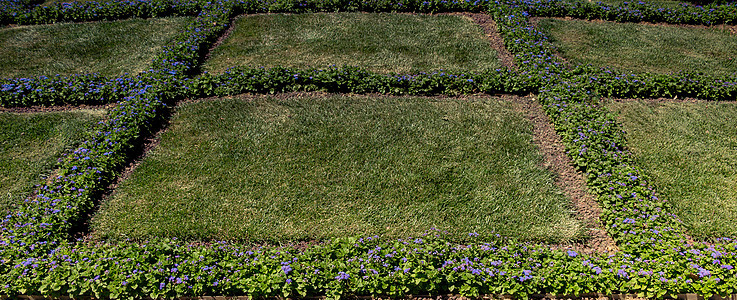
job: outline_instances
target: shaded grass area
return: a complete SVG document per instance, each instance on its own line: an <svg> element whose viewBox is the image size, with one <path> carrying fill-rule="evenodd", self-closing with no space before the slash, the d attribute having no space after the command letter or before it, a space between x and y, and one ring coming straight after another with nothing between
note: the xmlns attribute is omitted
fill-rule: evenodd
<svg viewBox="0 0 737 300"><path fill-rule="evenodd" d="M104 202L92 222L95 236L108 239L127 238L177 237L187 239L220 239L278 243L287 241L324 239L333 237L379 235L386 238L416 236L433 227L449 231L454 238L461 240L473 231L490 240L495 233L528 241L561 242L581 238L584 228L571 214L569 201L554 185L551 173L540 167L541 159L531 142L531 125L508 104L497 99L475 100L441 100L425 98L385 98L336 96L327 98L299 98L277 99L263 96L258 98L226 98L184 105L175 115L169 129L161 138L161 144L144 159L128 180L122 183L108 202Z"/></svg>
<svg viewBox="0 0 737 300"><path fill-rule="evenodd" d="M675 213L683 220L691 235L695 238L703 240L728 236L737 236L737 229L734 225L737 221L737 118L737 103L668 103L616 102L607 104L609 108L619 113L625 127L630 146L637 157L637 162L653 179L661 196L675 207Z"/></svg>
<svg viewBox="0 0 737 300"><path fill-rule="evenodd" d="M286 15L282 14L246 16L239 18L235 23L235 29L224 43L213 52L212 59L206 62L204 70L219 73L232 66L275 66L324 68L332 64L339 65L361 66L377 72L413 73L438 69L479 71L502 67L500 62L480 27L467 17L443 15L437 16L419 15L367 13L316 13L308 14Z"/></svg>
<svg viewBox="0 0 737 300"><path fill-rule="evenodd" d="M191 18L181 17L179 18L137 19L109 22L81 23L70 23L9 27L0 29L0 71L0 77L11 78L61 74L66 75L88 73L98 73L109 76L117 76L126 73L137 73L148 69L152 59L165 43L186 26Z"/></svg>
<svg viewBox="0 0 737 300"><path fill-rule="evenodd" d="M608 66L631 72L645 72L664 73L684 71L702 72L715 75L723 75L737 72L737 37L725 29L711 28L697 28L640 24L574 20L542 19L539 23L540 29L549 36L564 57L575 63L590 64L601 67Z"/></svg>
<svg viewBox="0 0 737 300"><path fill-rule="evenodd" d="M78 111L45 113L31 113L23 114L0 112L0 192L0 211L4 211L25 198L31 192L34 185L42 182L40 175L50 175L51 170L64 151L81 141L84 133L97 121L101 119L104 113L102 110L82 110Z"/></svg>

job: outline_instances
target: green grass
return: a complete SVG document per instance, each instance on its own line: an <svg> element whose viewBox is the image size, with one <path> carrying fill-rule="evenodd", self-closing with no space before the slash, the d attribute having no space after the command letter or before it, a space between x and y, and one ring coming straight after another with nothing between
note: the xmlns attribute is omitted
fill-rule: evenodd
<svg viewBox="0 0 737 300"><path fill-rule="evenodd" d="M609 108L619 113L627 131L628 143L637 157L637 162L652 178L661 196L675 207L674 211L684 222L690 234L700 240L728 236L737 236L737 188L737 117L737 103L662 103L624 102L608 104Z"/></svg>
<svg viewBox="0 0 737 300"><path fill-rule="evenodd" d="M737 36L724 29L691 28L628 23L598 22L575 20L543 19L539 23L540 29L549 36L564 57L574 63L591 64L595 66L610 66L630 72L646 72L665 73L683 71L701 71L717 75L731 74L737 71Z"/></svg>
<svg viewBox="0 0 737 300"><path fill-rule="evenodd" d="M103 205L91 223L96 236L103 238L129 238L176 237L186 239L217 239L268 242L321 239L344 236L380 235L389 238L417 235L433 227L448 231L460 239L474 231L489 239L494 232L523 240L558 242L581 238L583 227L570 213L569 201L554 186L551 174L540 167L541 159L531 141L531 125L506 103L496 99L478 100L442 100L423 98L336 97L326 98L302 98L282 100L263 97L255 99L229 98L189 104L178 110L168 131L162 136L160 146L150 153L127 181L123 182L111 199Z"/></svg>
<svg viewBox="0 0 737 300"><path fill-rule="evenodd" d="M53 166L64 151L72 146L83 138L83 133L95 122L102 118L103 111L99 110L80 110L82 111L44 113L27 113L21 114L4 112L0 112L0 191L0 211L4 211L25 198L31 192L34 185L42 182L40 174L49 175Z"/></svg>
<svg viewBox="0 0 737 300"><path fill-rule="evenodd" d="M498 68L502 65L480 27L469 18L444 15L440 16L366 13L319 13L309 14L285 15L281 14L246 16L236 20L235 29L224 43L214 51L212 59L205 63L204 70L211 72L221 72L232 66L279 66L324 68L332 64L339 65L361 66L377 72L387 73L392 72L405 73L443 69L479 71Z"/></svg>
<svg viewBox="0 0 737 300"><path fill-rule="evenodd" d="M148 69L154 56L166 42L185 27L190 18L137 19L111 22L79 23L71 23L10 27L0 29L0 71L0 77L10 78L62 74L99 73L103 75L116 76L126 73L137 73Z"/></svg>

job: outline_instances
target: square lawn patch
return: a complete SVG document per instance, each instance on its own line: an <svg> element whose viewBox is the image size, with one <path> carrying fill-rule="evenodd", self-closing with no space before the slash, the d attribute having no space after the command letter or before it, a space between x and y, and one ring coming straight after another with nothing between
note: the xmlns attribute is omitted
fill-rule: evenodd
<svg viewBox="0 0 737 300"><path fill-rule="evenodd" d="M737 117L737 103L696 102L698 103L678 102L657 103L638 101L610 102L608 107L619 114L627 132L628 144L636 156L637 162L652 179L661 196L675 208L673 212L682 219L689 232L694 238L705 240L712 238L737 236L737 229L734 225L737 221Z"/></svg>
<svg viewBox="0 0 737 300"><path fill-rule="evenodd" d="M549 19L540 19L538 26L550 38L563 57L575 63L588 64L599 67L613 67L619 70L630 72L676 73L681 71L704 72L714 75L726 75L737 72L737 35L731 34L728 29L716 27L712 28L700 27L673 26L595 21Z"/></svg>
<svg viewBox="0 0 737 300"><path fill-rule="evenodd" d="M96 73L108 76L117 76L127 73L135 74L148 69L155 54L170 40L185 27L192 18L186 17L179 18L135 19L110 22L70 23L9 27L0 29L0 72L0 77L9 78Z"/></svg>
<svg viewBox="0 0 737 300"><path fill-rule="evenodd" d="M496 233L528 241L564 242L582 237L583 227L571 214L570 202L554 185L551 173L541 167L541 159L531 141L531 124L508 104L495 97L475 100L349 96L272 98L264 96L225 98L188 104L179 108L167 132L163 134L160 145L145 158L127 181L122 182L110 201L103 204L92 222L96 236L106 238L138 238L173 237L198 240L216 239L276 242L325 239L334 237L379 235L390 238L418 235L433 227L447 231L458 240L475 231L488 240Z"/></svg>
<svg viewBox="0 0 737 300"><path fill-rule="evenodd" d="M234 30L224 42L214 51L211 59L207 61L203 69L211 72L220 73L232 66L278 66L308 68L325 68L332 64L364 67L376 72L412 73L442 69L465 71L478 71L499 68L501 64L482 29L467 17L447 15L424 15L361 13L317 13L292 15L278 14L245 16L236 20Z"/></svg>

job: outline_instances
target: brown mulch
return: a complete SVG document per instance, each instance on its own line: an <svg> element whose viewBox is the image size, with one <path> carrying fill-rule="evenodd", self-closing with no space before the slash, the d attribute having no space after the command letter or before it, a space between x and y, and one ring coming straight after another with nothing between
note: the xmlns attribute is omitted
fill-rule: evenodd
<svg viewBox="0 0 737 300"><path fill-rule="evenodd" d="M216 42L212 44L205 56L203 61L206 61L210 59L214 50L220 46L230 35L234 30L236 21L246 15L241 15L234 18L233 18L230 24L223 34L220 35L216 41Z"/></svg>
<svg viewBox="0 0 737 300"><path fill-rule="evenodd" d="M116 106L116 103L108 103L110 104L96 105L67 105L45 106L18 107L0 107L0 112L21 113L29 113L52 112L64 112L80 110L87 109L111 109Z"/></svg>
<svg viewBox="0 0 737 300"><path fill-rule="evenodd" d="M457 12L455 13L443 13L440 15L457 15L469 17L483 29L483 31L490 43L491 48L495 50L503 66L512 69L517 69L514 61L514 57L507 49L501 36L499 35L497 25L490 15L481 13Z"/></svg>
<svg viewBox="0 0 737 300"><path fill-rule="evenodd" d="M555 183L572 202L575 212L575 217L583 223L589 231L590 238L583 243L568 245L554 245L554 248L569 248L579 252L588 254L618 251L616 244L606 232L599 219L601 209L594 196L586 191L583 173L574 168L571 161L566 154L560 137L553 128L549 119L538 102L529 97L505 97L513 102L517 110L523 113L526 118L533 123L533 142L539 149L544 158L543 166L556 174Z"/></svg>

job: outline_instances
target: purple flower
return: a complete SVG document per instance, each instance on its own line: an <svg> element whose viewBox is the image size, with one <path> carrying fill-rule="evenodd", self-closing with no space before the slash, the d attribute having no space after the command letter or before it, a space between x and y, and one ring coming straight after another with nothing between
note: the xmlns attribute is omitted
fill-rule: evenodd
<svg viewBox="0 0 737 300"><path fill-rule="evenodd" d="M285 275L289 274L289 272L293 270L290 265L285 265L281 267L281 269L285 274Z"/></svg>
<svg viewBox="0 0 737 300"><path fill-rule="evenodd" d="M699 268L698 275L700 278L707 277L711 275L710 271L707 270L702 268Z"/></svg>
<svg viewBox="0 0 737 300"><path fill-rule="evenodd" d="M575 251L569 250L568 249L567 253L569 257L576 257L578 255Z"/></svg>
<svg viewBox="0 0 737 300"><path fill-rule="evenodd" d="M338 276L335 277L336 280L348 280L350 277L350 275L344 272L340 272L339 271Z"/></svg>

